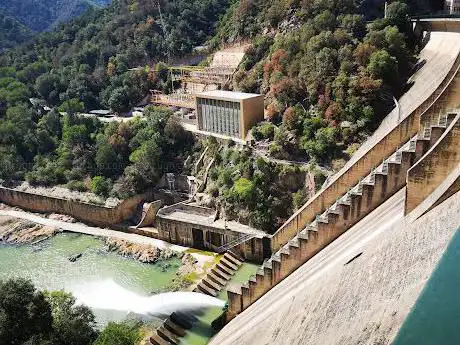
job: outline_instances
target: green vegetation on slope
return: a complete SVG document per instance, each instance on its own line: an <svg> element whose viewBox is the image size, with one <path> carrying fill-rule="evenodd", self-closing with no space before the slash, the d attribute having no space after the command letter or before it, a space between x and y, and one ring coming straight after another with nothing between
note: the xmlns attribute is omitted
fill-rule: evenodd
<svg viewBox="0 0 460 345"><path fill-rule="evenodd" d="M219 15L225 11L228 0L204 0L164 2L162 12L168 35L166 40L162 28L158 9L153 1L145 1L117 0L105 9L92 10L76 20L60 27L55 31L40 35L33 44L24 45L6 53L0 59L0 66L11 67L19 73L34 66L34 73L20 81L26 84L28 90L44 99L52 106L61 104L67 100L76 98L83 102L86 109L92 109L110 106L118 111L124 111L143 98L151 87L162 87L158 82L158 76L147 68L133 71L128 69L133 67L151 65L162 60L167 60L168 55L179 56L189 52L212 35Z"/></svg>
<svg viewBox="0 0 460 345"><path fill-rule="evenodd" d="M116 0L105 9L93 10L52 32L40 35L33 44L27 44L7 52L0 57L0 122L0 178L7 180L28 179L31 183L44 185L67 184L71 188L81 190L89 189L103 195L126 196L152 186L165 171L180 172L194 143L166 110L150 109L146 126L137 120L129 124L112 124L104 126L97 121L73 116L75 112L107 106L118 112L128 111L152 89L169 90L168 73L162 61L189 53L194 47L208 41L216 49L220 44L248 40L253 43L233 80L232 89L265 94L269 121L254 129L255 140L268 142L270 156L280 159L299 159L319 163L333 170L338 170L359 145L376 127L393 106L393 99L402 93L413 66L417 49L408 19L411 8L398 1L389 6L387 19L366 18L361 5L349 0L269 0L205 0L162 2L162 12L168 34L165 38L157 6L151 1ZM216 155L217 167L212 171L209 191L217 205L224 205L228 215L269 231L284 221L306 198L306 190L297 184L293 190L284 186L282 169L275 164L266 168L252 157L252 153L230 149ZM27 105L28 97L41 97L51 106L69 114L62 118L56 110L45 115Z"/></svg>
<svg viewBox="0 0 460 345"><path fill-rule="evenodd" d="M17 45L26 41L32 37L31 31L14 18L9 15L4 11L0 8L0 53L5 49L11 48Z"/></svg>
<svg viewBox="0 0 460 345"><path fill-rule="evenodd" d="M411 72L414 61L414 43L408 18L409 8L404 3L394 2L389 6L387 19L378 19L368 23L352 1L316 1L288 2L279 0L268 2L242 0L238 6L234 6L227 16L227 21L222 23L217 37L221 40L252 38L254 44L234 78L234 87L243 91L265 93L269 119L277 126L269 135L271 140L270 152L274 157L291 159L297 157L305 157L326 163L335 158L343 156L342 152L355 143L362 141L363 135L371 133L394 105L393 96L398 96L403 92L404 84ZM255 130L260 139L268 139L259 130ZM262 32L274 33L265 36Z"/></svg>
<svg viewBox="0 0 460 345"><path fill-rule="evenodd" d="M34 42L6 52L0 59L0 179L9 180L28 179L31 183L45 185L67 184L71 188L80 190L91 189L95 192L106 195L113 189L117 196L125 196L153 185L165 171L178 171L192 140L171 117L171 111L154 109L147 113L147 125L136 120L128 125L111 124L104 127L99 121L76 117L75 113L84 109L106 106L118 111L126 111L144 97L150 88L163 88L168 78L163 69L156 73L145 67L134 71L128 68L147 64L167 58L167 51L174 57L190 52L195 45L201 44L213 34L214 23L226 7L226 0L178 1L164 4L163 16L169 32L168 40L164 39L157 8L152 1L135 2L120 0L105 9L91 11L79 19L62 26L58 30L40 35ZM46 114L30 105L28 99L39 96L56 109ZM61 117L58 110L67 112L67 116Z"/></svg>

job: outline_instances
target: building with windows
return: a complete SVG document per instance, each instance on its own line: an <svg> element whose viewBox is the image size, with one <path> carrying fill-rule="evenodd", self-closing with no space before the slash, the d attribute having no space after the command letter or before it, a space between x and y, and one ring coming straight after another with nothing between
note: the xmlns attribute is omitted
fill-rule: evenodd
<svg viewBox="0 0 460 345"><path fill-rule="evenodd" d="M460 12L460 0L447 0L446 3L446 8L449 12L451 14L459 14Z"/></svg>
<svg viewBox="0 0 460 345"><path fill-rule="evenodd" d="M227 91L216 90L202 93L196 95L197 122L199 130L213 134L245 140L248 132L256 123L264 120L264 96L262 95Z"/></svg>

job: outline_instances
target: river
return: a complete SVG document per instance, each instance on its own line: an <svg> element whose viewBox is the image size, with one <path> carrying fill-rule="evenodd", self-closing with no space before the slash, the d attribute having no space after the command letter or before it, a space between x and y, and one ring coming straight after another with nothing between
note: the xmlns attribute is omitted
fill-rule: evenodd
<svg viewBox="0 0 460 345"><path fill-rule="evenodd" d="M155 300L155 295L170 289L177 272L181 264L181 260L175 257L155 264L144 264L133 259L124 257L106 250L104 242L100 238L72 233L61 233L37 245L26 245L20 246L0 245L0 280L18 277L30 279L40 290L64 290L72 293L80 303L87 305L94 311L99 326L101 327L110 321L123 321L133 312L145 314L145 305L162 303ZM200 316L200 329L189 332L183 341L185 345L205 345L213 333L210 323L220 315L227 295L223 292L218 297L223 301L215 304ZM258 266L244 263L231 282L244 282L255 272ZM79 253L84 254L76 262L70 262L68 258ZM180 299L188 296L175 294L172 298L178 299L178 303L185 304ZM157 311L165 315L173 311L166 309ZM194 297L204 299L208 296Z"/></svg>
<svg viewBox="0 0 460 345"><path fill-rule="evenodd" d="M0 279L19 277L30 279L39 289L48 290L67 290L81 299L90 298L92 293L99 288L118 286L137 294L147 296L168 288L171 284L181 263L180 259L174 258L154 264L144 264L129 258L125 258L115 253L107 252L101 239L89 236L67 233L58 235L36 246L27 245L21 246L12 246L0 245ZM111 320L123 320L126 316L126 312L121 312L116 304L123 302L113 298L114 310L94 309L99 324L103 324ZM69 262L68 257L82 252L82 257L75 262ZM106 296L110 297L113 289L106 289Z"/></svg>

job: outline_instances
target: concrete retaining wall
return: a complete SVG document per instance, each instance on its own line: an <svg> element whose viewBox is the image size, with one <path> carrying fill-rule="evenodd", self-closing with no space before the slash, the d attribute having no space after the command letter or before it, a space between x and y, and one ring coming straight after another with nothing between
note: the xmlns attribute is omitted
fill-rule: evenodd
<svg viewBox="0 0 460 345"><path fill-rule="evenodd" d="M423 202L446 178L452 171L460 165L460 116L458 114L447 130L443 134L437 143L408 171L407 180L406 209L406 213L410 212Z"/></svg>
<svg viewBox="0 0 460 345"><path fill-rule="evenodd" d="M0 187L0 202L34 212L45 213L56 213L69 215L78 220L89 224L101 227L108 227L119 224L131 218L136 212L138 205L145 200L145 195L137 195L131 198L125 200L117 206L113 208L66 199L39 195L2 187Z"/></svg>

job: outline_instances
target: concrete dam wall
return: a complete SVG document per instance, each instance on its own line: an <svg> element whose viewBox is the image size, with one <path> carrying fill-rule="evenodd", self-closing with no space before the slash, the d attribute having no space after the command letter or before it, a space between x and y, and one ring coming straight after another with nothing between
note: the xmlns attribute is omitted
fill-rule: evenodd
<svg viewBox="0 0 460 345"><path fill-rule="evenodd" d="M460 59L459 50L455 49L453 54L455 58L449 70L434 88L428 88L422 91L417 88L412 93L425 92L425 97L420 102L420 97L415 98L419 103L414 108L410 101L407 108L411 110L409 114L402 114L402 119L377 137L371 138L370 142L364 144L365 150L354 157L350 161L342 171L338 173L329 185L310 200L281 227L273 236L271 240L272 252L277 251L290 240L300 231L307 226L309 222L313 221L316 215L324 211L329 207L340 197L356 184L363 177L422 129L421 124L436 124L440 115L450 109L457 107L460 103L460 77L458 73L460 66ZM448 33L445 40L453 46L458 47L459 35ZM445 67L435 65L430 67L430 73L420 73L421 77L425 78ZM406 98L412 99L411 89ZM420 82L428 83L427 79Z"/></svg>
<svg viewBox="0 0 460 345"><path fill-rule="evenodd" d="M448 128L442 135L438 142L427 153L427 154L408 171L407 182L406 207L406 213L409 213L422 203L447 177L452 171L460 165L460 115L457 115ZM453 186L452 193L455 193L457 187Z"/></svg>
<svg viewBox="0 0 460 345"><path fill-rule="evenodd" d="M116 225L128 220L136 213L138 205L145 200L145 195L137 195L131 198L125 200L117 206L113 208L72 200L29 193L3 187L0 187L0 202L34 212L45 213L56 213L69 215L78 220L83 222L101 227L108 227Z"/></svg>

